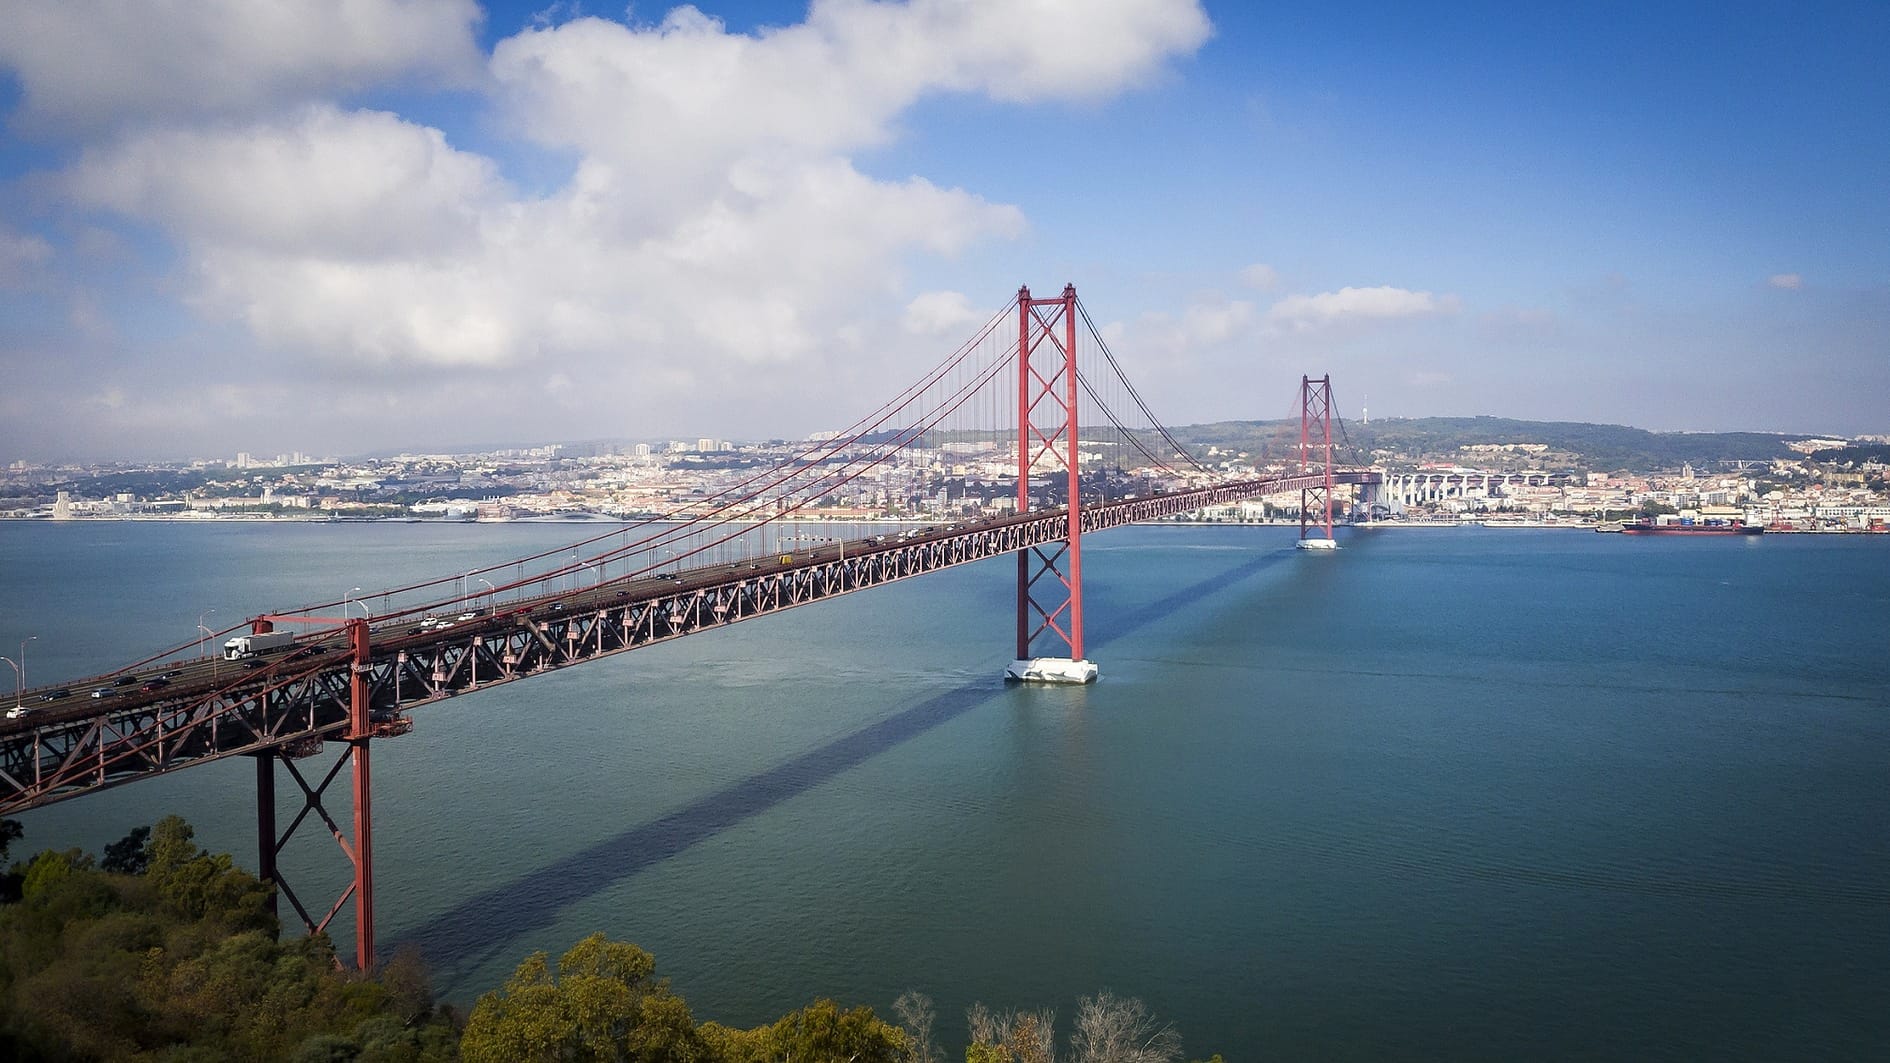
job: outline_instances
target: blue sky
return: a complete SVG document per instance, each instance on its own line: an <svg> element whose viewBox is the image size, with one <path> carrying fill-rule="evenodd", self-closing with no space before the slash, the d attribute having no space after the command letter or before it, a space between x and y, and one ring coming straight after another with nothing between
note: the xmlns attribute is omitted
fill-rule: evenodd
<svg viewBox="0 0 1890 1063"><path fill-rule="evenodd" d="M1170 423L1283 415L1300 372L1331 373L1347 415L1486 414L1678 428L1890 433L1890 93L1878 64L1890 51L1890 9L1881 4L1263 5L1126 0L1073 3L869 3L586 6L391 0L356 5L350 26L329 5L209 0L159 26L141 5L0 3L0 360L0 460L317 452L566 438L801 435L850 418L849 397L895 391L1016 290L1074 284L1157 409Z"/></svg>

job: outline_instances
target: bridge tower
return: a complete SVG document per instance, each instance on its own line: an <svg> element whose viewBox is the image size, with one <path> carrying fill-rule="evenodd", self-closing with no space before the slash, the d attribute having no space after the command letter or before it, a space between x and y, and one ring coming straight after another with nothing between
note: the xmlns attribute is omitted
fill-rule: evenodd
<svg viewBox="0 0 1890 1063"><path fill-rule="evenodd" d="M1332 537L1333 472L1332 453L1332 398L1329 374L1320 378L1302 377L1301 400L1302 414L1299 450L1299 472L1303 475L1312 474L1315 461L1323 468L1323 485L1301 489L1300 547L1306 549L1331 549L1335 543ZM1308 533L1323 530L1322 538Z"/></svg>
<svg viewBox="0 0 1890 1063"><path fill-rule="evenodd" d="M1017 552L1016 658L1006 671L1007 679L1082 684L1096 679L1098 668L1083 657L1083 621L1081 583L1081 511L1078 443L1077 310L1075 286L1067 284L1057 298L1033 299L1027 286L1018 291L1018 443L1017 510L1021 515L1031 507L1031 473L1041 467L1047 495L1060 468L1064 475L1067 503L1066 537ZM1066 656L1052 655L1059 648Z"/></svg>

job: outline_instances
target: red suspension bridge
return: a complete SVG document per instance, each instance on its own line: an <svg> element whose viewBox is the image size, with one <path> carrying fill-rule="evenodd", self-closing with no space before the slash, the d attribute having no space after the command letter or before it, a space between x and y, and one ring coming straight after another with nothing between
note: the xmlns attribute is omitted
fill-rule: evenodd
<svg viewBox="0 0 1890 1063"><path fill-rule="evenodd" d="M1196 461L1155 417L1115 360L1070 285L1054 298L1034 298L1027 289L919 381L833 437L805 443L785 462L745 474L656 518L616 527L577 543L469 572L261 615L213 637L231 636L226 652L203 657L199 637L108 673L32 692L34 711L0 722L0 814L14 813L213 760L245 754L256 764L259 875L274 884L309 932L323 932L352 901L358 965L374 965L371 745L412 729L411 708L791 608L1007 553L1017 555L1015 653L1007 678L1087 683L1098 671L1084 656L1081 541L1090 533L1248 499L1297 494L1302 544L1330 543L1336 487L1379 483L1376 471L1334 465L1331 379L1302 377L1298 399L1300 438L1292 459L1263 473L1220 474ZM896 533L820 540L812 550L779 531L839 499L902 485L901 493L927 489L948 475L1009 492L926 526ZM285 844L316 819L337 841L353 875L326 909L310 908L277 866ZM301 809L284 827L276 821L279 766L293 784ZM352 823L338 823L324 802L346 769ZM312 760L332 745L333 761Z"/></svg>

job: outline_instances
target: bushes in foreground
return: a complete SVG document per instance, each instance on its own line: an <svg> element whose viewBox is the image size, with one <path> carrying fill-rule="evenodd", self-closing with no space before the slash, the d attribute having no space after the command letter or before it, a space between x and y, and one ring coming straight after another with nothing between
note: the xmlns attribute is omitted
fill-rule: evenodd
<svg viewBox="0 0 1890 1063"><path fill-rule="evenodd" d="M643 949L593 933L552 964L543 952L527 958L502 987L481 997L463 1026L450 1008L435 1006L425 967L412 952L401 952L371 976L343 971L326 935L279 940L269 884L194 845L192 827L174 815L113 843L99 861L77 849L41 852L0 875L0 1060L249 1061L416 1063L464 1058L471 1063L769 1063L837 1061L856 1063L945 1063L934 1037L937 1017L928 998L908 992L895 1003L896 1025L863 1008L819 1000L766 1025L744 1029L696 1019ZM1062 1056L1065 1063L1174 1063L1182 1058L1179 1037L1138 1002L1105 993L1080 1001ZM996 1012L977 1004L967 1013L967 1063L1053 1063L1058 1057L1054 1015L1046 1011ZM20 833L17 823L0 819L0 860Z"/></svg>
<svg viewBox="0 0 1890 1063"><path fill-rule="evenodd" d="M80 850L43 851L13 868L11 902L0 906L0 1058L28 1060L369 1060L399 1063L456 1059L458 1030L451 1014L435 1008L424 969L414 955L399 954L372 978L342 973L326 936L278 938L278 923L267 907L272 887L234 865L228 854L212 855L195 846L190 825L174 815L108 848L102 863Z"/></svg>

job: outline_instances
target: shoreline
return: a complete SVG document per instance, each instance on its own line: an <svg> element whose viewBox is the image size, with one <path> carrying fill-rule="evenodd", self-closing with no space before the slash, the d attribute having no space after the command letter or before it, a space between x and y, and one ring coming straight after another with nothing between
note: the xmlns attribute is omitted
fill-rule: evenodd
<svg viewBox="0 0 1890 1063"><path fill-rule="evenodd" d="M86 516L57 519L50 516L0 517L0 523L42 523L47 524L128 523L201 524L235 523L360 524L497 525L522 524L559 525L638 525L685 522L685 517L527 516L498 521L414 516L295 516L266 514L207 516L141 514L137 515ZM1365 530L1482 528L1503 530L1595 532L1601 524L1491 520L1404 520L1334 524L1334 528ZM942 517L884 517L836 519L818 516L803 516L770 523L853 525L927 525L948 521ZM1139 522L1142 527L1298 527L1298 520L1229 520L1191 521L1168 518ZM1856 528L1767 528L1766 534L1885 535L1887 531ZM756 527L764 522L750 521Z"/></svg>

